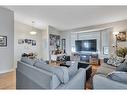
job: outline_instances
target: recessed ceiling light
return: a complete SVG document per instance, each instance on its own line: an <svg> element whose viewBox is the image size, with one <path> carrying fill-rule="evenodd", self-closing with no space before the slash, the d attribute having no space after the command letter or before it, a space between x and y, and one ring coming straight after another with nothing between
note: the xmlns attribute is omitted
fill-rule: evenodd
<svg viewBox="0 0 127 95"><path fill-rule="evenodd" d="M32 35L36 35L38 33L35 31L30 31L31 36Z"/></svg>

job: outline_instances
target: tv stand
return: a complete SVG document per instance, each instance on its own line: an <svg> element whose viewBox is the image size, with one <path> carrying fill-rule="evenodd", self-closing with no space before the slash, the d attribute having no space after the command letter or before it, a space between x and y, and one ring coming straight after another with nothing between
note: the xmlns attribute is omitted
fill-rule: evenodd
<svg viewBox="0 0 127 95"><path fill-rule="evenodd" d="M99 60L98 55L97 53L79 53L80 58L80 62L86 62L92 64L99 64Z"/></svg>

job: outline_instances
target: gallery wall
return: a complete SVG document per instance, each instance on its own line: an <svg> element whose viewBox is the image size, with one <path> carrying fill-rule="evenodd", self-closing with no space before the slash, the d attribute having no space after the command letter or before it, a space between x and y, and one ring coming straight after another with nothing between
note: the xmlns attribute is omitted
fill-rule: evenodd
<svg viewBox="0 0 127 95"><path fill-rule="evenodd" d="M15 43L15 67L17 62L17 61L21 59L21 55L24 53L29 53L33 52L31 53L36 53L38 58L42 58L42 30L41 30L34 28L31 26L21 23L17 21L15 21L15 29L14 27L15 35L14 33L15 37L15 41L14 39ZM19 45L18 41L21 40L25 40L23 39L28 39L36 41L36 45L32 45L32 42L31 44L25 43L25 42L21 44L21 42ZM32 35L31 36L30 31L34 31L33 30L37 32L37 33L36 35Z"/></svg>
<svg viewBox="0 0 127 95"><path fill-rule="evenodd" d="M0 46L0 73L4 73L7 72L14 70L14 15L13 11L0 7L0 35L3 36L7 36L7 46L3 47Z"/></svg>

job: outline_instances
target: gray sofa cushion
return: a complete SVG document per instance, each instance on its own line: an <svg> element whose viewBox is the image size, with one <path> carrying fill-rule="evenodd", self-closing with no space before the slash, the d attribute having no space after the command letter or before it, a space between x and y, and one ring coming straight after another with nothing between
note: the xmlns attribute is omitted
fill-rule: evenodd
<svg viewBox="0 0 127 95"><path fill-rule="evenodd" d="M99 67L96 73L97 74L101 74L106 75L111 72L115 70L114 69L103 67Z"/></svg>
<svg viewBox="0 0 127 95"><path fill-rule="evenodd" d="M62 83L67 83L69 80L69 76L67 67L61 67L59 66L57 67L46 64L43 64L39 62L34 65L39 68L53 73L56 74L59 79Z"/></svg>
<svg viewBox="0 0 127 95"><path fill-rule="evenodd" d="M40 62L39 63L47 64L47 62L42 59L36 59L35 62L36 63Z"/></svg>
<svg viewBox="0 0 127 95"><path fill-rule="evenodd" d="M34 59L31 59L27 57L23 57L21 58L21 62L22 62L26 63L30 65L34 65L36 63Z"/></svg>
<svg viewBox="0 0 127 95"><path fill-rule="evenodd" d="M115 71L116 67L105 63L102 63L101 66L102 67L113 69L114 69Z"/></svg>
<svg viewBox="0 0 127 95"><path fill-rule="evenodd" d="M116 69L118 71L122 71L127 72L127 62L125 60L125 62L119 65Z"/></svg>
<svg viewBox="0 0 127 95"><path fill-rule="evenodd" d="M109 73L107 77L108 78L112 80L117 81L122 83L126 83L127 85L127 72L118 71L114 71L114 72Z"/></svg>
<svg viewBox="0 0 127 95"><path fill-rule="evenodd" d="M70 61L66 62L67 65L71 65L70 66L68 69L69 78L71 79L77 72L78 70L78 62L75 62Z"/></svg>
<svg viewBox="0 0 127 95"><path fill-rule="evenodd" d="M97 70L96 74L101 74L106 75L111 72L115 70L117 68L111 65L105 64L107 63L102 63L101 65Z"/></svg>

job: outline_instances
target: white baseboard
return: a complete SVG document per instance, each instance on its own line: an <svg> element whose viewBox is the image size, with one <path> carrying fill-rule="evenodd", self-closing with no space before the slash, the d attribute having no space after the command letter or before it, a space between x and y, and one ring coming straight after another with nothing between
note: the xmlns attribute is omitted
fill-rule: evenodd
<svg viewBox="0 0 127 95"><path fill-rule="evenodd" d="M2 74L10 72L15 71L16 68L11 69L2 71L0 71L0 74Z"/></svg>

